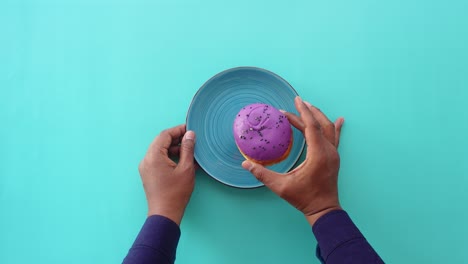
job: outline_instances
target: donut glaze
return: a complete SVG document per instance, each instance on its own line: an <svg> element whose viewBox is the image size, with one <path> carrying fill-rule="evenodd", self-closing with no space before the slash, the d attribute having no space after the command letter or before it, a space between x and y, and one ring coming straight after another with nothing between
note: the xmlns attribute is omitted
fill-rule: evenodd
<svg viewBox="0 0 468 264"><path fill-rule="evenodd" d="M258 163L265 165L270 165L284 160L288 155L292 145L292 131L290 123L286 116L277 109L270 105L266 104L257 103L243 107L236 116L233 126L233 132L236 144L241 152L246 158Z"/></svg>

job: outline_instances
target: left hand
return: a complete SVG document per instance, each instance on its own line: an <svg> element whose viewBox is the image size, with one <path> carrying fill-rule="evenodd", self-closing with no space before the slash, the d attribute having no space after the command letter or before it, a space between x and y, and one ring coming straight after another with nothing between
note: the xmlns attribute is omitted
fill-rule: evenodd
<svg viewBox="0 0 468 264"><path fill-rule="evenodd" d="M194 152L195 134L193 131L186 131L185 125L180 125L175 127L165 130L158 135L151 144L144 158L139 165L139 171L143 184L148 204L148 216L155 215L162 215L172 220L179 225L194 188L195 178ZM178 164L172 160L168 156L179 157Z"/></svg>

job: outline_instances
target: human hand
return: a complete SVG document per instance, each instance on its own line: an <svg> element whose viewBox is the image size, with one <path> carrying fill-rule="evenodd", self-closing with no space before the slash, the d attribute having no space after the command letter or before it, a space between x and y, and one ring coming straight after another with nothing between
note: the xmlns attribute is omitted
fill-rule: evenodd
<svg viewBox="0 0 468 264"><path fill-rule="evenodd" d="M296 168L288 173L284 174L277 173L267 169L261 165L248 161L242 163L243 168L249 170L257 179L265 184L268 188L302 212L312 226L318 218L332 210L341 209L338 197L337 183L340 160L337 150L341 130L344 120L343 118L339 118L333 123L318 109L306 102L303 102L300 97L296 97L295 104L300 116L287 112L284 113L288 118L291 124L301 131L305 137L307 145L307 153L305 161Z"/></svg>
<svg viewBox="0 0 468 264"><path fill-rule="evenodd" d="M148 205L148 216L155 215L162 215L172 220L179 225L193 190L195 181L194 149L195 135L194 131L186 131L186 125L180 125L175 127L165 130L158 135L151 144L145 156L139 165L139 170L145 192ZM179 157L178 164L169 158L171 157Z"/></svg>

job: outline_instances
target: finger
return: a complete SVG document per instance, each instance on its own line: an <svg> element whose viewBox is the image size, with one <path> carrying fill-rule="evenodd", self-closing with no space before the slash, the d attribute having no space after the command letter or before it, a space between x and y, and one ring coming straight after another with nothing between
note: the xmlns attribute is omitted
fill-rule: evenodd
<svg viewBox="0 0 468 264"><path fill-rule="evenodd" d="M303 133L304 133L304 124L299 116L298 116L293 113L287 112L283 110L279 110L288 118L289 121L292 125Z"/></svg>
<svg viewBox="0 0 468 264"><path fill-rule="evenodd" d="M185 124L183 124L163 131L158 135L150 146L151 150L154 150L160 148L164 149L168 149L171 145L174 145L173 142L178 142L176 141L184 135L186 129Z"/></svg>
<svg viewBox="0 0 468 264"><path fill-rule="evenodd" d="M194 167L194 155L195 137L195 133L192 131L187 131L184 136L180 147L180 153L179 166L181 166L184 168L190 168Z"/></svg>
<svg viewBox="0 0 468 264"><path fill-rule="evenodd" d="M336 148L338 148L340 140L341 130L345 120L344 119L342 116L335 121L335 144Z"/></svg>
<svg viewBox="0 0 468 264"><path fill-rule="evenodd" d="M259 181L263 183L274 192L278 191L276 189L278 185L274 183L282 179L280 174L277 173L267 169L264 166L247 160L242 163L242 167L245 169L250 171Z"/></svg>
<svg viewBox="0 0 468 264"><path fill-rule="evenodd" d="M321 135L321 130L320 125L308 107L307 107L299 96L298 95L295 99L295 104L297 109L304 124L304 136L306 140L308 145L311 144L317 140Z"/></svg>
<svg viewBox="0 0 468 264"><path fill-rule="evenodd" d="M321 128L321 130L326 139L332 144L335 144L335 128L334 124L330 121L322 111L308 102L304 102L308 107L311 111L319 123Z"/></svg>

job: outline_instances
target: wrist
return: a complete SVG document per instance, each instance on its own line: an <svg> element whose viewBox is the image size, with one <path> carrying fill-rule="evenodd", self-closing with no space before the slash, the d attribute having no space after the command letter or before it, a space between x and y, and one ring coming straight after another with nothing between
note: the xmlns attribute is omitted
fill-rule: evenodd
<svg viewBox="0 0 468 264"><path fill-rule="evenodd" d="M155 215L160 215L165 217L171 220L180 226L184 212L180 210L168 209L167 209L163 207L149 207L147 216L149 217Z"/></svg>
<svg viewBox="0 0 468 264"><path fill-rule="evenodd" d="M335 206L329 207L318 212L310 215L305 215L306 220L308 221L311 226L313 226L318 219L328 213L332 211L338 210L342 210L341 206L337 205L339 206Z"/></svg>

